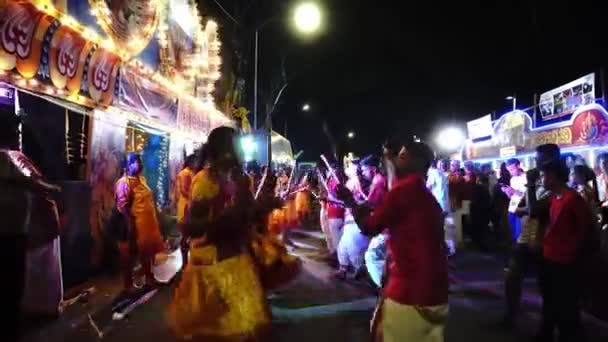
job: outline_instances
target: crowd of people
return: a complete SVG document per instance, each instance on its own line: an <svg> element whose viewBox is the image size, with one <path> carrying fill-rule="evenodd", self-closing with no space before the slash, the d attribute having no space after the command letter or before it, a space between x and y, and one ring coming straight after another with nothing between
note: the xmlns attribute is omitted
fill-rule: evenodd
<svg viewBox="0 0 608 342"><path fill-rule="evenodd" d="M384 298L377 314L375 334L387 341L403 341L407 340L434 341L442 339L444 319L418 321L411 316L411 307L423 307L436 318L447 316L447 258L466 245L487 252L509 251L505 266L505 311L499 326L513 328L520 307L523 279L536 269L543 301L542 323L537 337L539 341L553 341L557 330L561 341L585 340L585 336L580 319L580 304L593 277L593 267L587 266L599 260L602 228L604 222L599 222L607 203L608 154L599 155L597 175L580 156L560 153L559 147L551 144L538 146L535 159L536 167L525 171L518 159L513 158L505 161L497 172L488 164L477 165L469 161L437 160L423 143L405 143L385 146L383 163L373 156L353 161L343 169L334 164L318 176L325 191L320 220L331 259L337 259L336 278L342 280L356 279L367 273Z"/></svg>
<svg viewBox="0 0 608 342"><path fill-rule="evenodd" d="M311 199L319 199L319 223L326 240L328 262L335 267L335 281L354 281L367 278L376 286L381 299L373 318L373 335L379 341L441 341L448 312L448 258L467 245L487 251L503 246L511 250L505 264L505 313L501 325L511 327L519 310L524 276L537 267L543 302L543 318L538 337L540 341L552 341L556 329L562 341L584 340L579 301L583 293L583 273L580 263L592 254L597 218L605 199L606 172L597 177L581 157L562 155L556 145L538 146L535 168L525 172L517 159L505 160L498 173L488 164L481 165L455 160L437 160L429 147L420 142L395 142L384 145L382 158L371 155L342 167L336 162L327 161L312 173L298 174L293 168L282 168L275 173L268 169L241 165L234 143L235 132L227 127L213 131L204 147L188 159L178 178L178 220L182 233L182 249L187 261L169 309L169 322L178 336L188 338L193 336L231 340L263 340L270 326L270 313L266 297L268 290L290 279L298 272L298 261L288 253L290 228L311 225ZM138 252L140 262L148 276L153 253L162 247L155 231L140 226L154 226L150 220L136 219L146 206L141 203L151 196L135 181L141 162L133 155L129 159L126 176L117 183L117 209L125 214L121 201L131 197L130 215L136 235L131 244ZM599 157L600 170L608 171L608 154ZM132 195L123 195L125 186L131 189ZM125 270L125 285L131 275ZM134 258L126 257L129 268Z"/></svg>
<svg viewBox="0 0 608 342"><path fill-rule="evenodd" d="M181 249L185 263L168 310L168 321L178 338L210 341L265 341L268 337L271 317L267 296L268 292L292 279L300 269L299 260L288 253L290 228L312 225L312 199L320 200L319 223L326 240L328 262L335 266L335 281L371 280L381 298L372 319L372 333L376 341L441 341L448 312L448 258L471 241L472 246L487 251L501 244L510 248L509 260L505 264L505 313L502 325L511 326L517 316L524 277L537 266L543 305L538 341L553 341L556 329L561 341L584 341L579 305L586 277L584 266L599 248L598 233L604 223L597 220L608 202L608 154L600 154L598 176L577 156L561 154L557 145L542 145L537 148L535 168L524 171L518 159L508 159L496 173L490 165L436 159L432 150L424 142L388 141L382 148L382 158L373 155L351 161L345 168L327 159L313 172L298 174L295 169L284 168L275 173L268 168L246 167L241 163L236 143L238 134L232 128L222 127L212 131L207 142L194 155L187 157L176 183L177 222L181 233ZM134 290L133 269L138 262L145 277L143 287L158 287L152 269L162 251L166 249L152 192L142 175L143 162L137 153L127 155L123 177L116 182L116 204L111 220L120 255L125 295ZM41 180L25 177L15 163L15 153L5 148L1 154L0 181L14 194L27 192L44 193L59 190ZM23 260L22 251L25 221L15 221L4 235L4 253L13 260ZM23 265L18 262L9 270L18 279L22 279ZM21 290L15 286L12 293L19 299ZM9 201L3 201L3 209L9 208Z"/></svg>

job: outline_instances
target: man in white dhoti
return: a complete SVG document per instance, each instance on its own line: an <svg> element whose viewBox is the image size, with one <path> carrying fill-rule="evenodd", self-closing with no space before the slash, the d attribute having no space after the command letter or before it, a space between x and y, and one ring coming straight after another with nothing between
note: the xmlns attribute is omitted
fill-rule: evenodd
<svg viewBox="0 0 608 342"><path fill-rule="evenodd" d="M369 238L362 234L353 217L351 211L347 209L345 213L343 232L338 247L338 253L339 269L335 274L338 279L354 278L359 275L364 263L364 256L369 244ZM358 164L353 161L347 170L347 175L349 179L345 185L352 193L359 203L364 202L366 197L361 186L358 176Z"/></svg>
<svg viewBox="0 0 608 342"><path fill-rule="evenodd" d="M426 187L424 179L433 156L429 147L422 143L409 142L402 144L386 144L385 155L391 188L380 204L371 215L368 207L358 205L349 191L343 188L339 189L340 198L353 210L355 219L363 231L371 235L378 234L386 228L391 232L388 244L391 261L381 304L377 312L374 333L377 341L392 342L414 341L419 342L438 342L444 340L444 327L448 312L448 272L443 230L443 212L434 197Z"/></svg>

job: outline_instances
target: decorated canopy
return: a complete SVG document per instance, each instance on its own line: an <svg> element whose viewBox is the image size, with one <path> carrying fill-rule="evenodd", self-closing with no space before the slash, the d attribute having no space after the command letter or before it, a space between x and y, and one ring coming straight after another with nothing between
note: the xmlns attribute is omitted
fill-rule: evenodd
<svg viewBox="0 0 608 342"><path fill-rule="evenodd" d="M201 19L194 0L5 0L0 2L0 79L32 91L62 98L92 108L108 108L133 114L141 121L175 129L197 135L208 132L211 128L227 123L228 119L216 109L212 95L215 83L220 77L220 43L215 22Z"/></svg>
<svg viewBox="0 0 608 342"><path fill-rule="evenodd" d="M494 123L488 140L474 142L469 140L464 147L462 152L464 160L488 160L513 157L519 155L533 153L536 146L548 143L556 144L565 149L600 147L605 146L608 141L608 113L600 104L588 104L578 108L568 120L537 128L533 128L531 116L522 111L515 111L504 115Z"/></svg>

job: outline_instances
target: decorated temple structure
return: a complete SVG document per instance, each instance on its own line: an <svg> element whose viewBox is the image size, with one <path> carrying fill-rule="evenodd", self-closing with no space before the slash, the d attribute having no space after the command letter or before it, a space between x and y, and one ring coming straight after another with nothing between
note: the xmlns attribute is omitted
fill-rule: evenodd
<svg viewBox="0 0 608 342"><path fill-rule="evenodd" d="M493 163L494 168L499 168L501 162L510 158L519 158L526 168L533 167L533 159L535 147L542 144L550 143L557 144L561 148L563 153L572 153L580 155L593 166L599 150L608 150L608 113L603 106L596 104L590 104L577 109L570 119L559 123L539 128L533 128L531 116L522 111L516 111L505 114L493 124L489 139L479 142L467 141L462 151L462 159L482 163Z"/></svg>
<svg viewBox="0 0 608 342"><path fill-rule="evenodd" d="M200 17L195 0L0 0L0 109L22 116L21 140L22 150L35 161L51 181L61 184L64 189L60 206L70 220L62 230L63 259L73 262L64 266L68 284L102 263L104 252L104 226L114 204L113 187L122 172L122 162L127 152L140 152L143 157L146 177L160 209L172 208L174 181L186 154L191 153L197 144L205 141L210 130L218 126L231 124L231 120L216 108L213 95L215 84L220 77L220 42L216 22Z"/></svg>
<svg viewBox="0 0 608 342"><path fill-rule="evenodd" d="M608 150L608 113L602 104L604 100L595 97L595 74L590 74L586 76L555 89L542 94L537 110L532 113L520 110L516 110L505 114L487 126L487 132L476 132L474 136L480 138L467 140L461 152L463 160L470 160L480 163L492 163L494 168L498 169L503 161L510 158L519 158L525 168L534 167L534 151L536 146L548 143L558 144L563 152L579 155L585 159L590 166L594 167L599 153Z"/></svg>

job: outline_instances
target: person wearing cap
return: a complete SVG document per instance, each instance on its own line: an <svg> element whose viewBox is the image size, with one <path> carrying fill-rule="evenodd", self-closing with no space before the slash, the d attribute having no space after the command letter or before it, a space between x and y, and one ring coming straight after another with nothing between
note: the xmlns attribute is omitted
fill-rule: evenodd
<svg viewBox="0 0 608 342"><path fill-rule="evenodd" d="M369 207L358 205L351 194L342 187L339 192L340 197L353 210L355 219L364 234L376 235L388 228L390 235L388 246L391 259L382 299L373 322L374 337L386 342L409 341L444 341L444 328L448 313L448 272L443 227L443 211L425 184L425 177L433 157L433 151L424 143L408 142L388 144L385 148L385 159L390 189L372 213Z"/></svg>

